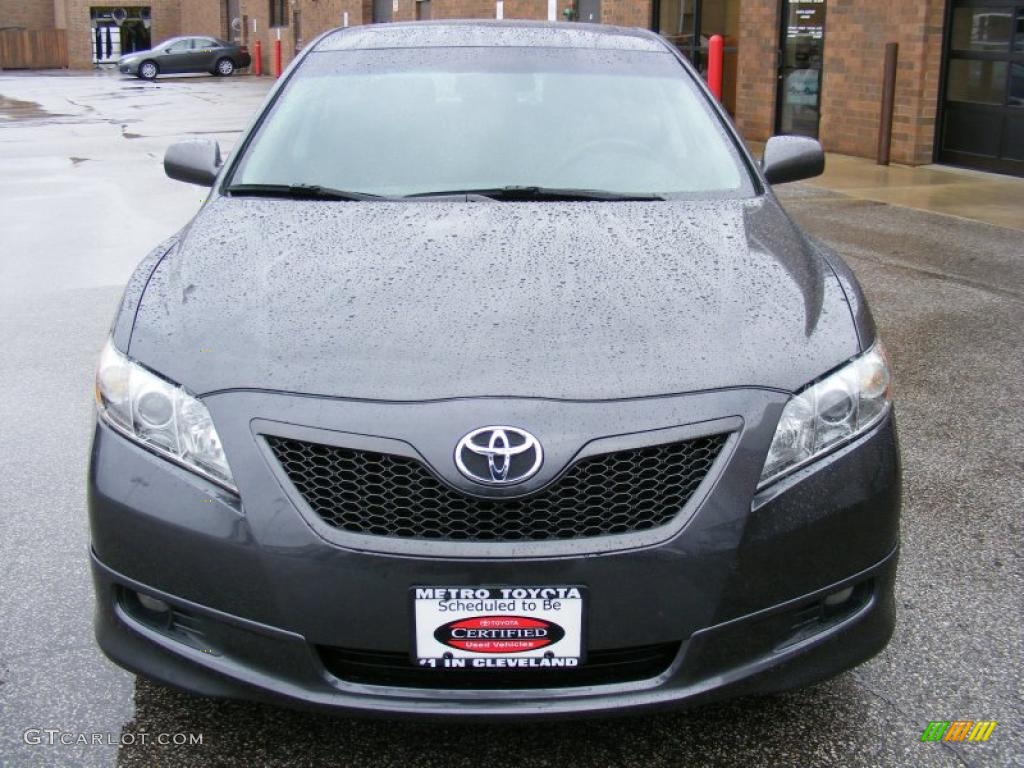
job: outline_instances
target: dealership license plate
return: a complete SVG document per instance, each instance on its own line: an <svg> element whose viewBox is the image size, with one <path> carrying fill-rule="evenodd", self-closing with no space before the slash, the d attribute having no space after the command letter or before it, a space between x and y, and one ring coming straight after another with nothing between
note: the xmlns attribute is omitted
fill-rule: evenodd
<svg viewBox="0 0 1024 768"><path fill-rule="evenodd" d="M415 641L413 660L422 667L442 669L493 670L575 668L584 662L584 588L578 586L500 587L412 587L412 595Z"/></svg>

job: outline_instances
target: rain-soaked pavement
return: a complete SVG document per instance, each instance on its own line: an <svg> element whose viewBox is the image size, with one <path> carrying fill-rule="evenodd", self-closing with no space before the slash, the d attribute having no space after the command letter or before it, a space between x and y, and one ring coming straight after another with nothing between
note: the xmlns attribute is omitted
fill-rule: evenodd
<svg viewBox="0 0 1024 768"><path fill-rule="evenodd" d="M160 164L163 149L177 137L203 134L229 147L264 95L269 82L248 78L173 78L151 84L105 75L16 75L0 73L0 382L0 747L0 765L187 765L516 766L989 766L1024 765L1022 506L1024 502L1024 365L1024 251L1018 231L840 196L799 184L782 192L794 216L847 257L865 285L896 368L906 493L898 593L899 624L891 645L872 662L813 689L766 698L740 700L686 712L615 721L513 726L410 724L342 719L244 703L201 700L138 680L106 661L92 643L84 484L91 420L92 370L122 286L137 260L196 211L202 191L164 179ZM998 720L986 744L920 743L919 736L929 720ZM156 744L159 734L201 735L201 746Z"/></svg>

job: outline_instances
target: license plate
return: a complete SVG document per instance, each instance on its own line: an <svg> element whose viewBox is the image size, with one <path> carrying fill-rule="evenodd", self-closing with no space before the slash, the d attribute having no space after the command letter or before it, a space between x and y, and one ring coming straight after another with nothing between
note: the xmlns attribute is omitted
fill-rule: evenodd
<svg viewBox="0 0 1024 768"><path fill-rule="evenodd" d="M585 588L579 586L499 587L416 587L411 588L415 645L412 656L415 663L423 667L440 669L495 670L573 668L583 663L585 657L583 636Z"/></svg>

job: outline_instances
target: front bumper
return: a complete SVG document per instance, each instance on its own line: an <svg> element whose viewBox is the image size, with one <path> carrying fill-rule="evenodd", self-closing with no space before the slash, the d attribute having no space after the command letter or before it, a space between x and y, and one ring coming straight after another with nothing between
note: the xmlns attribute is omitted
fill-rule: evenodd
<svg viewBox="0 0 1024 768"><path fill-rule="evenodd" d="M603 714L701 702L725 696L782 690L824 679L865 660L883 648L893 631L900 485L897 443L892 420L806 469L753 496L753 488L784 397L770 393L738 395L729 408L722 393L618 405L583 405L564 419L577 430L588 428L587 409L628 408L638 431L686 422L677 413L736 413L735 437L714 481L681 527L664 540L600 552L545 551L543 547L499 550L462 545L371 552L354 540L332 540L311 521L272 471L255 435L270 422L354 425L364 418L397 435L408 415L395 413L392 423L380 423L379 405L295 402L276 395L229 395L207 398L241 489L241 499L129 442L102 424L97 425L89 483L98 642L109 658L135 672L196 693L385 715L503 717ZM421 688L348 679L329 662L329 648L408 653L410 638L407 591L411 585L585 584L589 591L587 643L591 651L675 643L676 650L663 669L642 679L579 687L507 690L447 689L441 684ZM180 627L156 627L133 609L136 593L164 600L184 617ZM471 424L503 422L482 411L508 409L507 402L458 403ZM450 404L426 404L418 427L448 420ZM521 423L532 426L530 409L566 409L564 404L517 403ZM852 598L838 610L821 611L824 599L853 586Z"/></svg>

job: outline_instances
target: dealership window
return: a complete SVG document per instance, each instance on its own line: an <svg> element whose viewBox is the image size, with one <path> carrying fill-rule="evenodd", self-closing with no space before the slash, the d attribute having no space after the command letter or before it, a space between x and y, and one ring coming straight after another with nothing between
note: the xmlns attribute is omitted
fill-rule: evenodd
<svg viewBox="0 0 1024 768"><path fill-rule="evenodd" d="M702 73L706 72L708 44L710 37L716 34L722 35L725 43L725 52L723 72L723 103L730 114L735 112L736 77L738 58L738 43L740 0L654 0L654 18L655 30L670 40Z"/></svg>
<svg viewBox="0 0 1024 768"><path fill-rule="evenodd" d="M287 13L286 0L269 0L269 27L284 27L288 26L288 17Z"/></svg>

